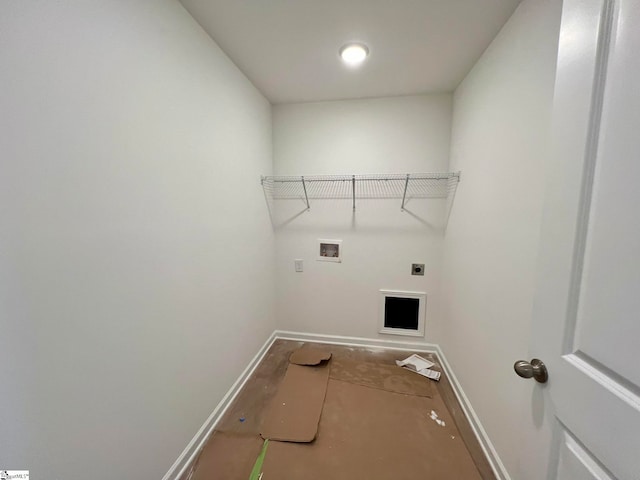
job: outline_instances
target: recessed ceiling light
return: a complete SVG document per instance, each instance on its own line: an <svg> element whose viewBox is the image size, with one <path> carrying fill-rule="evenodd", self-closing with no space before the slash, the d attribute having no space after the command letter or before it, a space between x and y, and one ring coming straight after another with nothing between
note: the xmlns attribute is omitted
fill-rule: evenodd
<svg viewBox="0 0 640 480"><path fill-rule="evenodd" d="M360 64L365 60L369 53L369 51L366 45L357 43L349 43L351 44L344 45L339 51L340 56L345 63L351 66L356 66Z"/></svg>

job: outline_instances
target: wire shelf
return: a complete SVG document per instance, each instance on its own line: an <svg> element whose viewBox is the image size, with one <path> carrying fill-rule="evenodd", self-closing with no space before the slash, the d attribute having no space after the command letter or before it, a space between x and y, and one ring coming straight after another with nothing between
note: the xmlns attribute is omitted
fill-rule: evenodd
<svg viewBox="0 0 640 480"><path fill-rule="evenodd" d="M310 209L310 200L325 199L352 199L354 211L356 206L356 200L363 199L402 199L401 209L404 209L405 203L412 198L448 198L454 193L460 178L460 172L438 173L398 174L366 175L325 175L303 176L261 176L261 182L268 200L302 199Z"/></svg>

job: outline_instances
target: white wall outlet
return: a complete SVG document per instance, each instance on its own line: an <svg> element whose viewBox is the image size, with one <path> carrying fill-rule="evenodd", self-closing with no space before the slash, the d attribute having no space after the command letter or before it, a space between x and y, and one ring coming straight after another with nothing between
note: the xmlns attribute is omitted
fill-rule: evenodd
<svg viewBox="0 0 640 480"><path fill-rule="evenodd" d="M295 267L295 271L298 272L303 272L303 260L301 259L295 259L294 261Z"/></svg>

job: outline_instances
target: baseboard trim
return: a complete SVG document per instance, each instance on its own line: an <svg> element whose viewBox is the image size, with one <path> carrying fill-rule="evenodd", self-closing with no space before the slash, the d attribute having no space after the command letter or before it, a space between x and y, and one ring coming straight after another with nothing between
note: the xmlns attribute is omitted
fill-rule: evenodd
<svg viewBox="0 0 640 480"><path fill-rule="evenodd" d="M353 337L334 335L329 335L276 330L274 333L277 339L283 339L299 341L306 341L318 343L351 346L392 349L396 350L438 353L438 346L435 344L397 340L376 339L359 337Z"/></svg>
<svg viewBox="0 0 640 480"><path fill-rule="evenodd" d="M262 346L210 415L184 450L161 480L177 480L181 478L189 467L193 464L198 454L213 431L216 425L245 384L265 355L277 337L275 330Z"/></svg>
<svg viewBox="0 0 640 480"><path fill-rule="evenodd" d="M436 353L440 360L444 372L448 378L456 397L472 428L494 473L499 480L512 480L506 469L490 439L480 421L469 400L451 367L443 351L438 344Z"/></svg>
<svg viewBox="0 0 640 480"><path fill-rule="evenodd" d="M193 462L206 441L213 431L217 423L245 384L265 355L275 340L279 339L349 346L390 349L406 351L435 353L438 357L443 369L449 380L453 390L496 476L500 480L512 480L481 423L461 385L454 373L444 353L439 345L429 343L342 336L276 330L270 336L214 410L179 457L174 463L162 480L179 480Z"/></svg>

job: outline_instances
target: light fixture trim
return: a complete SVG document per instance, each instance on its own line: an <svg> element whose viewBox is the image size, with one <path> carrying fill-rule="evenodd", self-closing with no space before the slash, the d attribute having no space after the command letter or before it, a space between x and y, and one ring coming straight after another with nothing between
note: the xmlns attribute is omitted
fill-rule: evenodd
<svg viewBox="0 0 640 480"><path fill-rule="evenodd" d="M357 42L351 42L342 46L339 51L339 55L343 62L350 66L356 66L361 64L365 61L369 54L369 48L365 44Z"/></svg>

